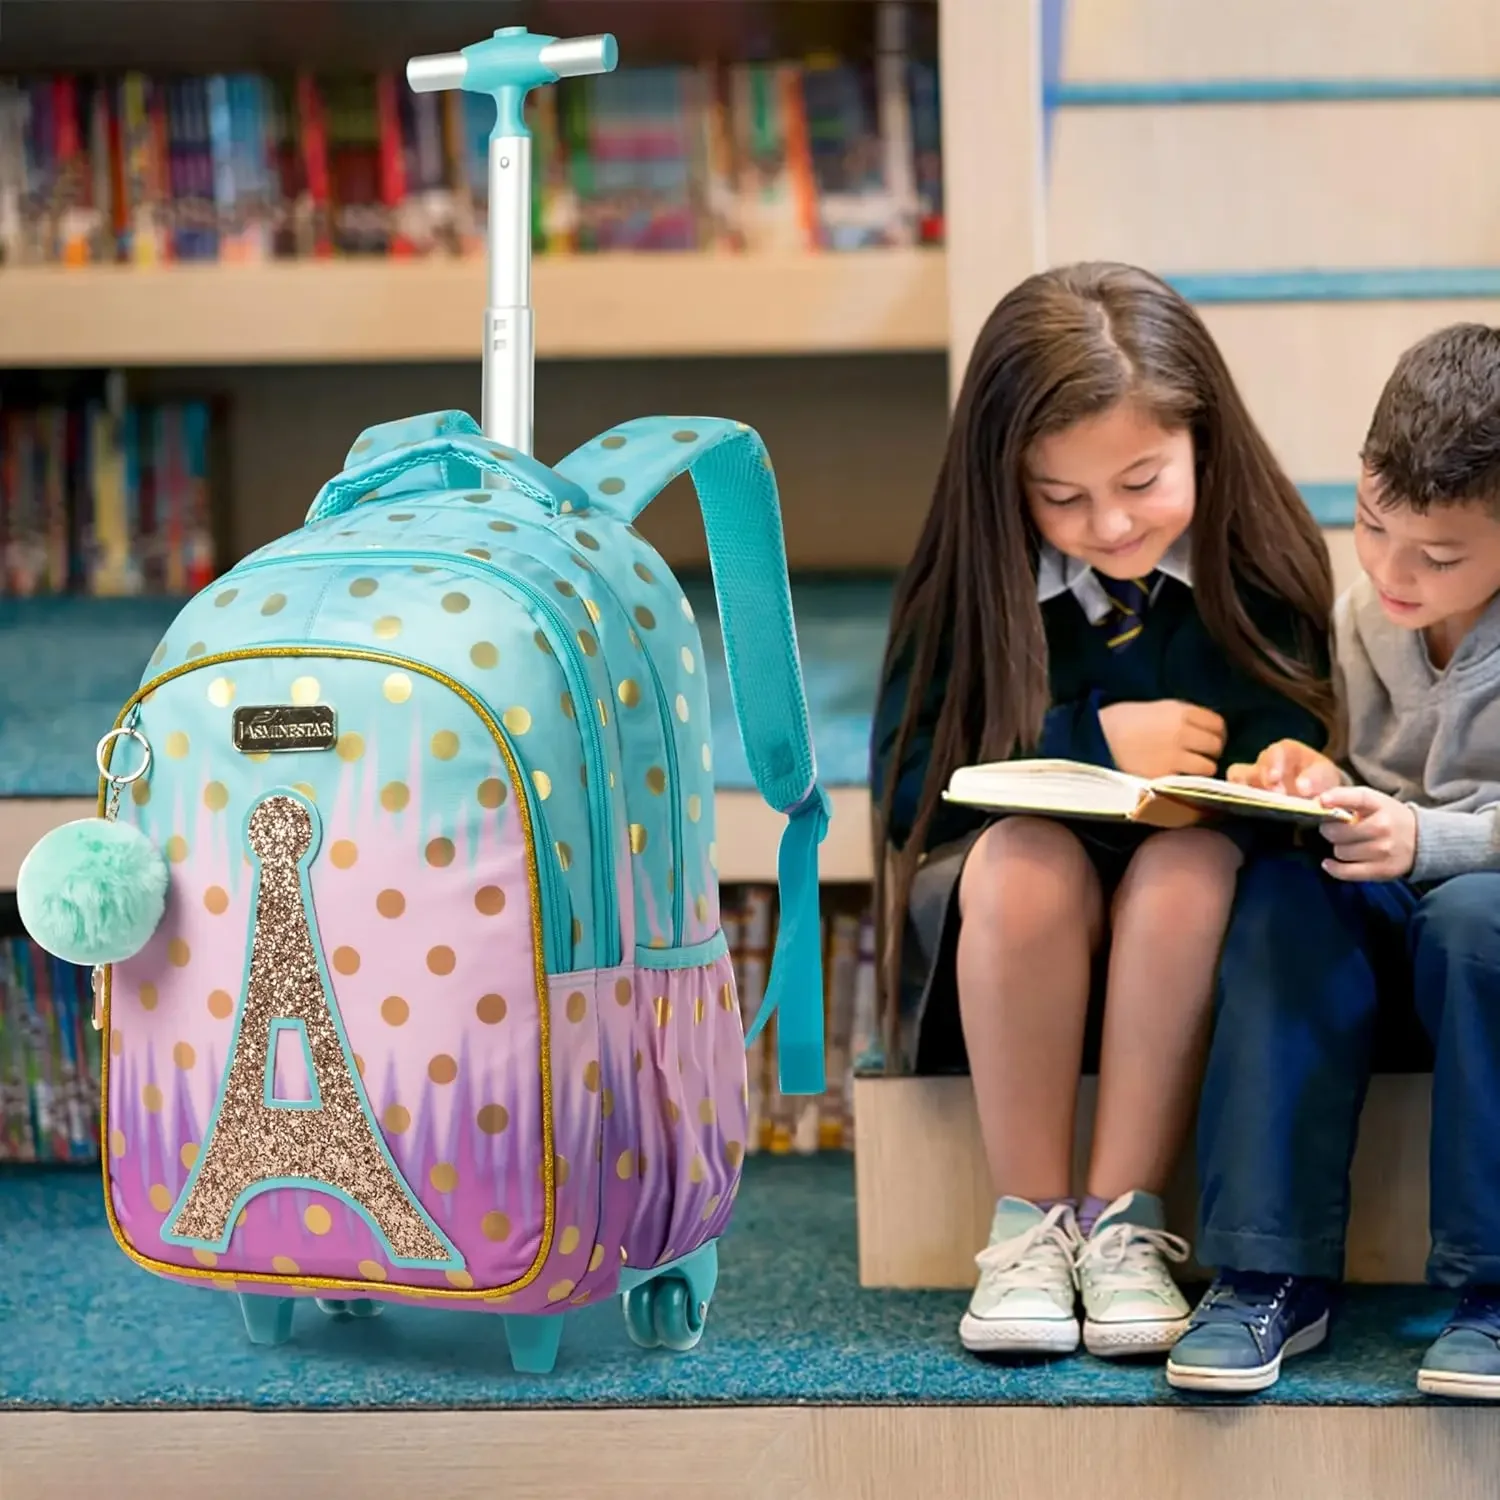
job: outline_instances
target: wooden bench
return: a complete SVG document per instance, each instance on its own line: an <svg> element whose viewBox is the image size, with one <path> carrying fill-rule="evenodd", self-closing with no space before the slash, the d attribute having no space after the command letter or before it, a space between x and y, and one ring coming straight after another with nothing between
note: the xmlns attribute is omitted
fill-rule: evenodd
<svg viewBox="0 0 1500 1500"><path fill-rule="evenodd" d="M973 1255L986 1243L994 1201L968 1077L864 1077L855 1079L855 1151L860 1283L865 1287L970 1288L975 1278ZM1354 1164L1346 1273L1352 1282L1421 1283L1427 1250L1428 1152L1430 1075L1389 1073L1372 1079ZM1169 1227L1191 1240L1196 1229L1191 1146L1168 1195ZM1093 1112L1095 1079L1085 1077L1081 1087L1076 1172L1080 1185ZM1188 1277L1206 1274L1205 1268L1190 1263L1182 1273Z"/></svg>

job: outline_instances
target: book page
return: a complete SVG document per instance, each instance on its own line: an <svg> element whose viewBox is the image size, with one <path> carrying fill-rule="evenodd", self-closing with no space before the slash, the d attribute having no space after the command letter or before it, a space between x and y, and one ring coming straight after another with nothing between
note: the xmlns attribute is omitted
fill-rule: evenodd
<svg viewBox="0 0 1500 1500"><path fill-rule="evenodd" d="M1156 795L1228 813L1277 818L1300 823L1320 824L1332 821L1349 822L1354 816L1345 809L1326 808L1315 800L1236 784L1209 777L1182 775L1159 778L1150 785Z"/></svg>
<svg viewBox="0 0 1500 1500"><path fill-rule="evenodd" d="M948 801L1001 810L1042 812L1065 816L1088 816L1129 819L1147 796L1148 782L1118 771L1071 761L1039 759L989 763L956 769L944 795Z"/></svg>

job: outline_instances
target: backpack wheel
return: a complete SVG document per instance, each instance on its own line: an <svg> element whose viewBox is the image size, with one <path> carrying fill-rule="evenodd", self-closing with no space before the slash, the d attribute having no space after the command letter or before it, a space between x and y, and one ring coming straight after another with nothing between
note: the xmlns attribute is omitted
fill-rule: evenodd
<svg viewBox="0 0 1500 1500"><path fill-rule="evenodd" d="M659 1348L661 1342L656 1332L653 1307L656 1282L652 1281L633 1288L623 1296L625 1326L629 1336L636 1345L643 1348Z"/></svg>
<svg viewBox="0 0 1500 1500"><path fill-rule="evenodd" d="M321 1311L330 1316L337 1317L368 1318L380 1315L384 1305L371 1299L362 1298L346 1300L342 1299L321 1299L316 1299L316 1304Z"/></svg>
<svg viewBox="0 0 1500 1500"><path fill-rule="evenodd" d="M708 1306L707 1302L694 1302L692 1291L686 1279L670 1275L650 1284L656 1288L653 1309L656 1329L662 1346L682 1353L696 1346L703 1335Z"/></svg>
<svg viewBox="0 0 1500 1500"><path fill-rule="evenodd" d="M686 1277L669 1273L634 1288L624 1295L624 1313L627 1332L634 1343L643 1348L663 1347L679 1352L686 1352L697 1345L703 1335L708 1305L707 1301L696 1302Z"/></svg>

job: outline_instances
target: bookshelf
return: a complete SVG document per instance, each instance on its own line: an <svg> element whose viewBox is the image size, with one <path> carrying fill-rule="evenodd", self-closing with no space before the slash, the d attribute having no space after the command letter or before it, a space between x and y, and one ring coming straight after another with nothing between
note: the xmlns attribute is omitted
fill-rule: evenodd
<svg viewBox="0 0 1500 1500"><path fill-rule="evenodd" d="M42 267L0 271L0 367L169 366L477 361L486 271L478 259L392 261L372 259L235 265ZM543 359L617 359L939 352L947 346L946 264L942 250L914 248L802 255L723 255L689 252L614 253L537 259L532 279L539 355Z"/></svg>
<svg viewBox="0 0 1500 1500"><path fill-rule="evenodd" d="M1030 5L1002 19L972 0L945 0L940 43L932 39L937 0L909 0L912 54L937 59L944 142L956 132L957 153L943 152L944 175L998 201L968 223L966 258L983 283L955 305L951 244L857 249L541 252L532 271L539 361L537 453L551 456L636 411L722 411L755 424L775 454L793 570L895 569L907 556L938 458L947 398L945 364L1001 288L1032 267L1036 252L1030 185L1011 159L1028 153L1029 95L1014 64L1033 34ZM120 370L129 401L223 398L225 475L220 501L224 565L299 522L308 495L337 467L358 428L409 411L478 406L477 358L486 272L479 256L438 253L406 259L369 255L160 265L9 265L0 270L0 371L8 382L65 379L74 371ZM880 7L872 0L734 0L697 8L644 0L627 5L438 0L418 8L382 0L260 0L232 7L80 4L66 23L53 6L18 0L8 26L6 68L21 72L186 74L399 69L405 56L463 45L493 25L518 21L563 35L608 28L619 36L624 67L875 55ZM783 820L750 791L722 787L717 796L722 880L773 881ZM868 792L857 786L834 786L835 817L820 862L827 883L864 882L870 875ZM11 886L25 852L47 828L91 811L86 799L0 798L0 891ZM647 514L642 527L674 568L701 566L705 556L695 504L678 484ZM1014 139L1018 150L994 151L995 129Z"/></svg>

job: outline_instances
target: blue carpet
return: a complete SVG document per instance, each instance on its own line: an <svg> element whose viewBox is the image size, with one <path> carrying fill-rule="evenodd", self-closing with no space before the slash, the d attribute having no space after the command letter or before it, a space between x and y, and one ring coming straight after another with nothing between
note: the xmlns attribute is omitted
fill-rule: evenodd
<svg viewBox="0 0 1500 1500"><path fill-rule="evenodd" d="M399 1306L373 1322L335 1322L300 1304L291 1343L271 1350L248 1345L234 1300L224 1294L167 1283L138 1270L118 1251L106 1228L96 1173L10 1168L0 1178L0 1407L293 1409L826 1404L971 1404L1092 1405L1187 1404L1166 1386L1159 1365L1114 1365L1082 1355L1046 1363L981 1363L959 1348L955 1329L966 1299L962 1293L862 1291L857 1286L852 1167L846 1157L750 1160L733 1227L722 1246L722 1276L702 1344L689 1355L642 1352L627 1342L617 1304L583 1310L569 1319L556 1372L547 1377L517 1376L510 1368L499 1320L486 1316ZM1421 1403L1413 1382L1421 1352L1438 1328L1450 1299L1418 1289L1351 1290L1327 1349L1295 1361L1263 1403L1361 1405Z"/></svg>

